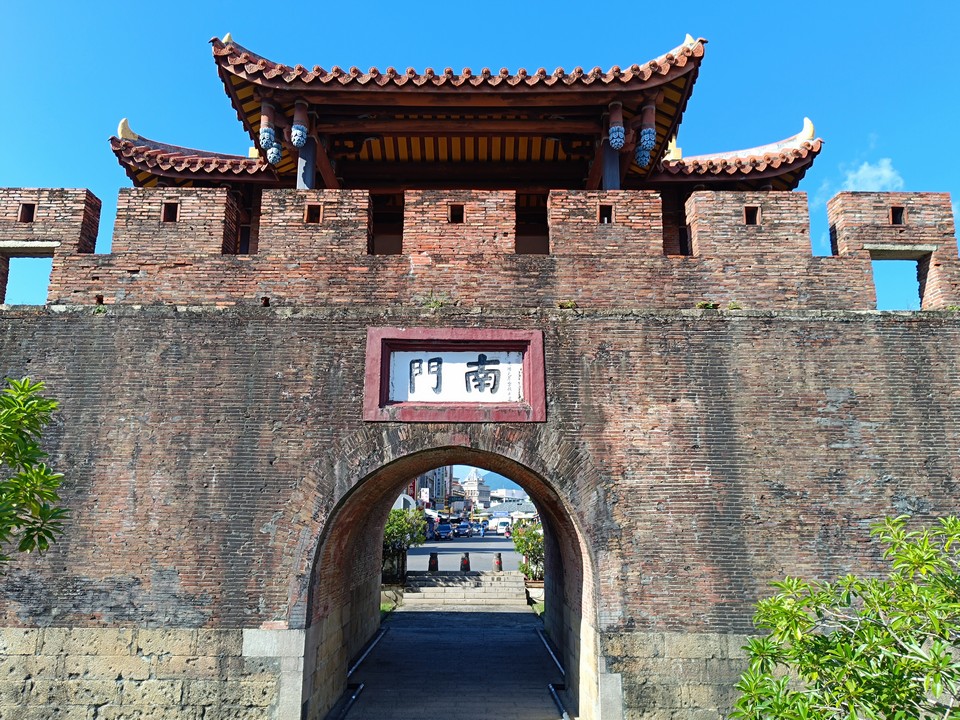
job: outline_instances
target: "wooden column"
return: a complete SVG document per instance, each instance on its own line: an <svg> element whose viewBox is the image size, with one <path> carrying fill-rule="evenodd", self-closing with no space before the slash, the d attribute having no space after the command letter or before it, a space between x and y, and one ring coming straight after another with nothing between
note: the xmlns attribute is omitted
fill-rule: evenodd
<svg viewBox="0 0 960 720"><path fill-rule="evenodd" d="M299 149L297 164L297 189L315 189L315 180L317 148L316 140L313 137L309 137L304 146Z"/></svg>
<svg viewBox="0 0 960 720"><path fill-rule="evenodd" d="M603 143L603 163L602 190L617 190L621 189L620 178L620 153L611 147L608 141L604 138Z"/></svg>

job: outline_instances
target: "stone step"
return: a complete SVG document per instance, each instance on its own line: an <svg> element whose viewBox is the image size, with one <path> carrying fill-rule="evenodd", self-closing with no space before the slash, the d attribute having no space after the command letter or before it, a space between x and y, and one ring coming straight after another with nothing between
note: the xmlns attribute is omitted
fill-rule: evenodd
<svg viewBox="0 0 960 720"><path fill-rule="evenodd" d="M423 580L408 580L404 586L413 588L424 587L451 588L525 588L525 583L521 580L506 582L434 582Z"/></svg>
<svg viewBox="0 0 960 720"><path fill-rule="evenodd" d="M481 606L485 605L508 606L526 606L526 599L514 597L508 598L442 598L420 597L415 594L404 594L402 605L458 606L465 606L474 605Z"/></svg>
<svg viewBox="0 0 960 720"><path fill-rule="evenodd" d="M406 591L403 597L414 597L444 599L461 599L465 598L488 599L517 598L526 598L525 592L490 592L480 593L476 592L450 591L446 590L444 591L427 591L423 592L411 591Z"/></svg>

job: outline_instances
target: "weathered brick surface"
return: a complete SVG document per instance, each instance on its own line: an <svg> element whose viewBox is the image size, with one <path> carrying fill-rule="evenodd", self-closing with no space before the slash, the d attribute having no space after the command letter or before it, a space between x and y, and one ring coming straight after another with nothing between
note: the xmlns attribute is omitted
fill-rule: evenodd
<svg viewBox="0 0 960 720"><path fill-rule="evenodd" d="M832 239L840 256L868 259L917 259L922 309L932 309L960 305L960 265L950 198L947 193L893 193L843 192L829 201L828 210ZM900 210L900 217L894 221L895 208Z"/></svg>
<svg viewBox="0 0 960 720"><path fill-rule="evenodd" d="M100 701L97 656L113 659L166 649L185 663L196 657L192 678L163 670L158 658L147 678L158 699L182 681L182 697L199 704L217 692L241 702L263 702L267 690L222 685L230 667L201 658L238 654L229 628L306 627L322 638L307 642L313 694L329 699L343 681L320 667L339 668L375 626L380 524L396 491L421 468L454 462L477 464L518 479L539 502L556 543L548 566L563 572L552 592L555 615L547 619L560 639L594 617L608 671L622 673L629 716L668 707L679 717L719 707L733 669L721 639L749 632L752 603L785 573L825 578L878 567L879 556L866 535L870 523L886 515L915 514L917 522L955 510L960 460L960 319L954 313L661 312L396 308L111 308L99 315L89 307L2 311L0 369L6 376L39 376L62 404L47 441L56 468L68 478L63 495L74 516L65 535L44 558L20 558L0 584L3 624L43 631L9 636L11 647L34 656L71 656L77 684L37 690ZM508 425L362 423L364 340L367 327L388 326L537 328L545 335L548 414L546 423ZM671 673L697 680L682 686L666 680ZM567 661L584 651L569 638ZM167 629L196 631L186 641ZM681 634L709 635L709 644Z"/></svg>
<svg viewBox="0 0 960 720"><path fill-rule="evenodd" d="M829 216L844 240L838 257L811 257L805 194L781 192L696 192L688 199L685 218L691 229L692 256L678 256L681 213L676 196L669 196L663 207L658 193L635 191L597 192L551 191L548 206L551 255L515 255L514 194L501 191L407 191L402 255L367 254L369 201L365 191L311 191L275 190L263 192L257 254L241 256L223 253L236 229L238 207L226 190L158 188L122 191L112 255L57 253L48 294L53 303L94 304L100 295L107 304L259 305L265 297L273 305L417 305L441 303L491 307L551 307L572 302L583 308L684 309L704 300L724 305L734 301L749 309L872 309L876 304L869 253L862 250L862 238L885 238L875 224L864 223L860 206L840 195ZM937 241L925 279L923 307L930 310L960 303L960 269L948 196L922 193L890 195L907 206L908 225L900 236L917 235L913 244ZM179 202L181 222L164 224L159 220L163 201ZM306 204L322 205L322 222L305 223ZM455 203L464 206L464 223L449 223L449 207ZM745 224L744 206L759 207L759 224ZM612 206L613 223L599 223L599 206ZM11 208L15 194L27 191L1 191ZM879 202L890 204L888 194L871 194Z"/></svg>
<svg viewBox="0 0 960 720"><path fill-rule="evenodd" d="M119 193L112 251L119 254L142 250L151 255L174 257L181 254L219 255L228 251L237 235L239 208L233 195L226 189L162 188L157 189L135 188L123 188ZM175 206L174 220L164 221L164 205Z"/></svg>

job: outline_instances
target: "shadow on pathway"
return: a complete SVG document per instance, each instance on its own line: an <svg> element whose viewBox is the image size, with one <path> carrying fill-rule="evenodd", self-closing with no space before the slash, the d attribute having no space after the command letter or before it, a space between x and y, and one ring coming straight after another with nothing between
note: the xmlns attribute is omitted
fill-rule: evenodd
<svg viewBox="0 0 960 720"><path fill-rule="evenodd" d="M350 679L351 683L364 683L364 688L345 720L555 720L561 716L549 694L547 685L563 683L563 678L535 631L542 626L537 615L525 607L455 612L426 609L394 611L384 622L387 632Z"/></svg>

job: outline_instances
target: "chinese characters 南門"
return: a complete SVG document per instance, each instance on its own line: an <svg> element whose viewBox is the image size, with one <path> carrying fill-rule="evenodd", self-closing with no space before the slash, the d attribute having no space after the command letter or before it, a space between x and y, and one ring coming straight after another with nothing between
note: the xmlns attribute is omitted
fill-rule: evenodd
<svg viewBox="0 0 960 720"><path fill-rule="evenodd" d="M464 374L465 389L469 393L474 391L481 393L488 391L491 395L497 393L500 387L501 371L495 367L501 363L495 359L489 359L486 354L478 353L477 360L467 363L468 370ZM424 360L419 358L411 360L409 364L409 393L415 394L417 378L425 375L433 377L433 385L430 389L436 394L442 393L443 357L434 357L426 360L426 368L424 368Z"/></svg>

